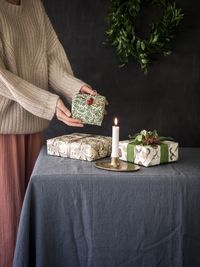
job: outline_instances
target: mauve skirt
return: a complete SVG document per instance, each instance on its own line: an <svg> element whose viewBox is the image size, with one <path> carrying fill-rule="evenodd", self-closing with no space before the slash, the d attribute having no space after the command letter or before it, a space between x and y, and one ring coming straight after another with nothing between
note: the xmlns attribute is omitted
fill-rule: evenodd
<svg viewBox="0 0 200 267"><path fill-rule="evenodd" d="M28 183L36 160L43 142L42 133L35 133L37 134L17 135L0 135L0 267L11 267L12 265L14 251L19 220L22 205L26 189Z"/></svg>

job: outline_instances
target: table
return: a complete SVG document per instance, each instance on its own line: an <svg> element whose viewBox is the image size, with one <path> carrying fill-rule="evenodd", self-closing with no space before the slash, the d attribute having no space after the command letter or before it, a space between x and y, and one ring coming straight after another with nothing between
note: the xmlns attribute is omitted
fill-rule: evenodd
<svg viewBox="0 0 200 267"><path fill-rule="evenodd" d="M46 155L46 147L43 147L39 156L28 187L23 206L20 222L14 261L14 267L138 267L200 267L200 148L180 148L180 159L178 163L167 164L155 167L143 168L138 172L130 173L117 173L96 169L93 162L88 162L50 156Z"/></svg>

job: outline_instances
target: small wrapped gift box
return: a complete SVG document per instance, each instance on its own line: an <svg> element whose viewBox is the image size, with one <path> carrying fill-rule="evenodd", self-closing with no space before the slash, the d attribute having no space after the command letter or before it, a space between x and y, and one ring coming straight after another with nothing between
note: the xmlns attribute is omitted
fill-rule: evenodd
<svg viewBox="0 0 200 267"><path fill-rule="evenodd" d="M74 133L76 134L65 135L47 140L47 153L50 155L58 156L62 157L66 157L75 159L91 161L110 156L111 152L111 144L112 142L111 137L102 136L77 133L78 134Z"/></svg>
<svg viewBox="0 0 200 267"><path fill-rule="evenodd" d="M96 96L92 96L87 94L79 93L73 98L72 103L72 117L81 120L83 124L89 124L94 125L101 126L104 116L105 105L106 99L105 97L97 94Z"/></svg>
<svg viewBox="0 0 200 267"><path fill-rule="evenodd" d="M158 165L164 163L177 161L178 159L178 143L173 141L160 141L160 139L157 139L153 140L153 138L149 139L146 144L142 144L142 137L144 141L144 139L140 133L140 137L138 134L135 139L122 141L119 142L119 149L120 159L124 161L128 161L140 165L147 167L149 166ZM148 132L144 130L140 132L146 134ZM158 136L155 138L159 138ZM139 137L138 139L136 138ZM165 138L160 138L163 139Z"/></svg>

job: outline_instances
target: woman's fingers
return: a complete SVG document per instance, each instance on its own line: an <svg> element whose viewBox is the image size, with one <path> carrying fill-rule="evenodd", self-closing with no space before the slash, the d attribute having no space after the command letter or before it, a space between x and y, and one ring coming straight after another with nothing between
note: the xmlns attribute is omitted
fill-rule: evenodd
<svg viewBox="0 0 200 267"><path fill-rule="evenodd" d="M70 110L66 107L61 99L59 99L57 103L57 107L56 105L57 109L58 109L62 111L62 112L66 114L66 116L70 117L71 115L71 114Z"/></svg>
<svg viewBox="0 0 200 267"><path fill-rule="evenodd" d="M59 98L56 105L57 106L55 107L60 109L62 107L63 103L63 101Z"/></svg>
<svg viewBox="0 0 200 267"><path fill-rule="evenodd" d="M64 113L59 107L58 109L57 107L56 112L57 119L65 123L66 125L71 126L78 127L82 127L84 126L80 120L79 119L75 119L67 116L65 111Z"/></svg>
<svg viewBox="0 0 200 267"><path fill-rule="evenodd" d="M83 86L82 86L80 91L82 92L80 93L84 93L94 96L97 94L97 91L92 89L92 88L89 87L85 85Z"/></svg>
<svg viewBox="0 0 200 267"><path fill-rule="evenodd" d="M76 124L83 125L81 121L81 120L67 117L66 120L68 123L72 124Z"/></svg>
<svg viewBox="0 0 200 267"><path fill-rule="evenodd" d="M71 113L64 105L61 110L62 112L66 114L66 116L70 117L71 115Z"/></svg>
<svg viewBox="0 0 200 267"><path fill-rule="evenodd" d="M96 90L91 90L93 91L89 94L92 96L96 96L98 94Z"/></svg>
<svg viewBox="0 0 200 267"><path fill-rule="evenodd" d="M81 127L85 126L80 122L82 121L74 119L64 116L61 115L60 120L66 124L66 125L76 127Z"/></svg>

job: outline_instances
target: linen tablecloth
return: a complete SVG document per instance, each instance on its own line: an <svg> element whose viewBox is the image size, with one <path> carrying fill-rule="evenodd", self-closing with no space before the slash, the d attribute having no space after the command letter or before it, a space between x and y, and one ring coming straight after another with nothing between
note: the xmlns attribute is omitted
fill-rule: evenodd
<svg viewBox="0 0 200 267"><path fill-rule="evenodd" d="M180 153L180 162L168 164L147 168L143 167L140 171L131 173L112 172L96 169L94 163L50 156L46 155L46 147L43 147L37 162L27 190L22 211L13 267L22 267L129 267L200 267L200 148L181 148Z"/></svg>

